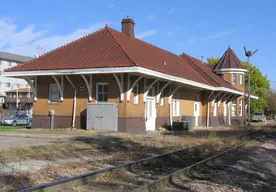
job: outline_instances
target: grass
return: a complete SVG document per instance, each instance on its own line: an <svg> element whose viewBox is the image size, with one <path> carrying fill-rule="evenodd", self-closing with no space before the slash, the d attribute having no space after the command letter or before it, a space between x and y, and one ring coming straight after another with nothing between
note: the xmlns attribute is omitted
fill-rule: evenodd
<svg viewBox="0 0 276 192"><path fill-rule="evenodd" d="M14 132L21 131L25 129L28 130L23 126L0 126L0 132Z"/></svg>

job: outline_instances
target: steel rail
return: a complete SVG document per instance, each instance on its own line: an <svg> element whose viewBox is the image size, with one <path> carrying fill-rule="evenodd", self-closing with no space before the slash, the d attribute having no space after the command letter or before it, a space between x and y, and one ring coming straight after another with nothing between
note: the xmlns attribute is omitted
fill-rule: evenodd
<svg viewBox="0 0 276 192"><path fill-rule="evenodd" d="M169 184L170 180L174 179L172 178L177 178L181 177L181 175L187 171L201 164L205 163L218 157L234 151L237 149L242 147L247 144L251 142L272 134L273 133L265 133L264 135L260 136L259 136L244 143L243 143L214 155L196 163L181 169L176 171L161 178L157 180L136 189L132 190L132 192L145 192L160 191L161 188ZM272 132L275 133L276 133L276 131Z"/></svg>
<svg viewBox="0 0 276 192"><path fill-rule="evenodd" d="M30 188L19 190L19 192L29 192L34 191L49 192L56 191L61 185L63 189L65 187L70 187L74 185L79 185L86 184L88 181L96 179L98 176L120 169L131 168L134 166L138 166L143 163L146 163L152 160L183 152L193 148L202 146L203 145L214 141L209 141L199 144L195 144L175 151L171 152L164 153L162 154L149 157L119 165L115 166L109 167L95 171L89 172L85 174L80 175L69 178L54 181ZM226 138L236 138L248 135L249 134L254 133L261 130L258 129L254 130L250 130L245 133L240 133L240 134L228 137Z"/></svg>

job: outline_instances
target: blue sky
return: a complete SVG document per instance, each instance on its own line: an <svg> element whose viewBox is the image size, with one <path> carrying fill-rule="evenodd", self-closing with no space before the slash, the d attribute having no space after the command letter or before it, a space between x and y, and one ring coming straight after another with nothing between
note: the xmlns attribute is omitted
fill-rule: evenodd
<svg viewBox="0 0 276 192"><path fill-rule="evenodd" d="M37 52L36 48L39 44L43 49L43 53L76 39L84 35L99 29L108 23L110 27L121 30L121 19L128 15L134 19L136 24L135 29L136 36L141 39L177 54L185 52L198 58L202 57L207 58L212 56L220 58L230 44L241 60L246 60L243 50L244 44L251 50L260 49L252 58L252 63L262 70L263 73L268 75L270 80L276 80L275 74L274 59L276 40L276 1L272 0L242 0L221 1L215 0L197 0L159 1L155 0L127 1L114 0L104 1L80 0L76 1L54 0L41 1L33 0L23 1L17 0L1 1L0 24L0 50L30 56L34 56Z"/></svg>

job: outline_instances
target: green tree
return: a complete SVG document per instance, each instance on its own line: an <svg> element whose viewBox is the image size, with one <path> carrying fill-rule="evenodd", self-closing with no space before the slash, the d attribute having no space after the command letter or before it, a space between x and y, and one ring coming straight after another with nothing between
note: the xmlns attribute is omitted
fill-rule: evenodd
<svg viewBox="0 0 276 192"><path fill-rule="evenodd" d="M271 91L268 93L267 102L268 104L267 109L269 114L271 115L275 115L276 113L276 93L275 91Z"/></svg>
<svg viewBox="0 0 276 192"><path fill-rule="evenodd" d="M210 57L211 58L207 58L208 65L209 64L217 64L219 62L220 58Z"/></svg>
<svg viewBox="0 0 276 192"><path fill-rule="evenodd" d="M253 94L259 97L259 99L258 100L252 99L251 106L251 111L254 112L263 112L264 110L268 105L268 94L270 90L270 82L268 79L267 75L263 75L261 71L255 66L250 65L251 67L250 74L251 94ZM245 69L249 69L249 65L248 62L244 61L241 62ZM246 89L248 90L249 85L248 78L248 74L247 72L245 76L246 84Z"/></svg>

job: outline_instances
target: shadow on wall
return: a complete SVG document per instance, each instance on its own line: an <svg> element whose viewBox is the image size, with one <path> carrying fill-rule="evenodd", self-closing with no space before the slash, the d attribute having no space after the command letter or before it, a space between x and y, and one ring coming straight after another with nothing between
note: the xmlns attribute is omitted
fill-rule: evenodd
<svg viewBox="0 0 276 192"><path fill-rule="evenodd" d="M86 131L87 126L86 122L87 124L87 109L86 109L82 111L80 115L80 125L81 129L85 129Z"/></svg>

